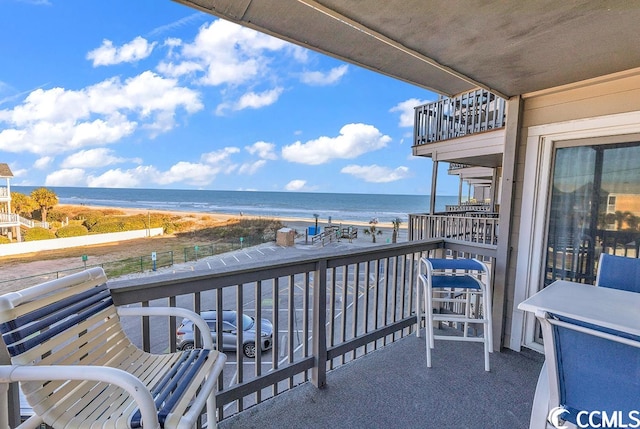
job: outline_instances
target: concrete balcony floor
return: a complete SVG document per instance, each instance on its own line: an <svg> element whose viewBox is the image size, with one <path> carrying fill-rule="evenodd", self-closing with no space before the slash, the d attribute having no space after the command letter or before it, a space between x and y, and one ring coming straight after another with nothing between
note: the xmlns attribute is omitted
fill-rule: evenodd
<svg viewBox="0 0 640 429"><path fill-rule="evenodd" d="M482 344L444 341L436 341L432 368L426 368L425 338L411 335L327 373L327 388L318 389L309 383L304 384L220 422L220 428L364 428L459 428L482 429L527 428L538 375L544 359L543 355L527 349L519 353L508 350L491 354L491 372L484 372Z"/></svg>

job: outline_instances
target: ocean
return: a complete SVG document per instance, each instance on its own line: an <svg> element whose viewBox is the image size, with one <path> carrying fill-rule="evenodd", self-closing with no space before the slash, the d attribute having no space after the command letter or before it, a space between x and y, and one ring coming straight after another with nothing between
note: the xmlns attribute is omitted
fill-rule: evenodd
<svg viewBox="0 0 640 429"><path fill-rule="evenodd" d="M350 221L368 222L375 217L381 222L389 222L397 217L406 222L408 213L425 213L429 211L429 195L395 195L373 194L283 192L239 191L153 189L58 187L46 187L56 193L61 204L67 204L159 210L220 213L236 215L242 214L265 217L300 218L312 218L318 213L320 220L327 221L330 216L333 222ZM438 196L436 200L436 211L444 211L446 204L457 204L457 196ZM39 187L12 186L11 191L26 194Z"/></svg>

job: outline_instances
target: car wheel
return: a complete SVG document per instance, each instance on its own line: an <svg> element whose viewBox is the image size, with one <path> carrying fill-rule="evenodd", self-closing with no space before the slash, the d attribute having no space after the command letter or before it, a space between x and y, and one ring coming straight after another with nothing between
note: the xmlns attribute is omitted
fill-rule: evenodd
<svg viewBox="0 0 640 429"><path fill-rule="evenodd" d="M254 342L248 342L250 343L245 343L243 346L243 352L246 357L251 358L255 358L256 354L256 346Z"/></svg>
<svg viewBox="0 0 640 429"><path fill-rule="evenodd" d="M191 342L187 342L182 346L181 350L186 351L186 350L190 350L194 349L194 344Z"/></svg>

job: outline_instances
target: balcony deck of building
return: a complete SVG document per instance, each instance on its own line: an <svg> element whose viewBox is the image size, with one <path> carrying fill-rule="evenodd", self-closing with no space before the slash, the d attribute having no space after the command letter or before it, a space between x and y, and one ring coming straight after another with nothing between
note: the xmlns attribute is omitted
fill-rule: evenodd
<svg viewBox="0 0 640 429"><path fill-rule="evenodd" d="M327 376L327 386L320 390L309 382L219 422L219 428L340 428L491 428L528 428L534 391L544 356L536 352L525 350L519 353L509 350L494 352L491 356L492 369L487 374L483 369L482 344L442 342L435 343L433 368L426 368L425 338L412 335L387 345L383 348L329 372Z"/></svg>
<svg viewBox="0 0 640 429"><path fill-rule="evenodd" d="M478 257L496 270L496 245L439 238L395 244L336 243L332 246L308 248L274 248L246 256L251 262L228 265L221 260L200 261L191 270L108 282L116 305L168 305L189 308L195 311L231 309L273 322L273 347L252 359L227 349L227 363L220 378L217 396L220 427L461 427L478 428L527 427L536 383L543 357L535 352L495 351L491 357L491 371L485 373L482 344L437 341L432 369L426 367L425 337L416 337L416 328L423 329L424 323L416 324L415 307L415 287L420 257ZM148 351L160 353L175 349L177 320L144 319L128 320L125 328L134 343ZM9 410L19 407L14 399ZM494 322L494 332L503 328ZM494 312L494 319L500 321L499 312ZM239 331L238 344L244 344Z"/></svg>

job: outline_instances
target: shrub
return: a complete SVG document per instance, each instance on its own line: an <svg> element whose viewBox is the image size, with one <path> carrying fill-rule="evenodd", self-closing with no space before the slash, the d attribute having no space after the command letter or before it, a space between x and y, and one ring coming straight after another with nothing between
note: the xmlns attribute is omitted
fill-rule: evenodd
<svg viewBox="0 0 640 429"><path fill-rule="evenodd" d="M40 227L35 227L28 230L24 236L25 241L34 241L41 240L52 239L56 238L55 234L51 231L47 229Z"/></svg>
<svg viewBox="0 0 640 429"><path fill-rule="evenodd" d="M104 218L104 214L100 211L88 211L79 213L75 217L75 219L82 220L87 229L91 231L94 226Z"/></svg>
<svg viewBox="0 0 640 429"><path fill-rule="evenodd" d="M11 243L11 239L10 241L9 238L5 236L1 236L0 234L0 244L7 244Z"/></svg>
<svg viewBox="0 0 640 429"><path fill-rule="evenodd" d="M125 231L124 226L124 222L120 221L113 221L111 222L101 222L93 226L90 230L91 234L107 233L120 232Z"/></svg>
<svg viewBox="0 0 640 429"><path fill-rule="evenodd" d="M58 238L73 237L88 235L88 229L83 225L70 225L59 228L55 234Z"/></svg>
<svg viewBox="0 0 640 429"><path fill-rule="evenodd" d="M132 216L125 217L121 220L123 220L125 229L128 230L138 230L145 229L149 228L149 218L145 215L134 215Z"/></svg>
<svg viewBox="0 0 640 429"><path fill-rule="evenodd" d="M190 232L191 232L196 229L197 223L191 220L187 220L189 221L179 222L172 222L174 231L179 233Z"/></svg>
<svg viewBox="0 0 640 429"><path fill-rule="evenodd" d="M47 219L49 223L58 222L62 222L66 221L67 217L73 217L68 215L68 212L59 208L55 208L55 209L50 210L47 215Z"/></svg>

